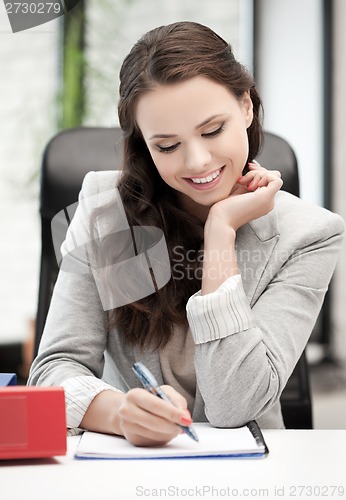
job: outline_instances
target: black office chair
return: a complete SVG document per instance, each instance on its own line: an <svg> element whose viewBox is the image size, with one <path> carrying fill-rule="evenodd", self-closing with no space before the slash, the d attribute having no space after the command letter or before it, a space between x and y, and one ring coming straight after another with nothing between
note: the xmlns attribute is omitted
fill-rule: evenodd
<svg viewBox="0 0 346 500"><path fill-rule="evenodd" d="M120 128L89 128L81 127L63 131L54 136L46 147L42 161L40 206L42 239L42 247L39 292L38 308L36 321L35 354L37 353L58 271L58 267L54 250L51 232L51 220L59 212L77 201L78 196L84 176L91 170L114 170L119 168L122 156L122 140ZM285 424L287 428L312 428L312 416L310 391L307 362L304 351L282 394L281 401ZM284 181L283 189L299 196L299 184L297 162L293 151L286 141L276 135L265 132L264 137L264 146L257 160L269 169L280 170Z"/></svg>
<svg viewBox="0 0 346 500"><path fill-rule="evenodd" d="M40 205L41 227L41 258L38 305L36 321L34 355L37 353L58 272L58 266L54 249L51 230L51 221L56 214L67 207L77 202L83 179L87 172L101 170L118 170L122 157L122 136L120 128L81 128L66 129L54 136L47 145L44 151L41 172Z"/></svg>

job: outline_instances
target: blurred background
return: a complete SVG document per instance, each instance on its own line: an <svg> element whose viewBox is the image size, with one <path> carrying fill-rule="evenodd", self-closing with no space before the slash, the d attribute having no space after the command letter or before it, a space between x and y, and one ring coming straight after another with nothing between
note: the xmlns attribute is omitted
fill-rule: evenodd
<svg viewBox="0 0 346 500"><path fill-rule="evenodd" d="M40 248L39 188L42 152L49 139L61 129L80 125L93 126L117 126L118 74L121 62L136 40L146 31L157 26L181 20L195 21L209 26L231 43L236 56L255 76L263 100L265 113L264 128L285 138L297 153L302 198L333 210L346 218L346 198L343 191L346 156L344 133L346 126L346 59L344 53L346 41L346 2L341 0L175 0L80 0L76 6L64 15L52 21L24 31L12 33L4 2L0 4L0 242L0 372L17 371L20 383L25 383L31 359L38 291ZM309 343L307 352L310 365L315 428L346 428L346 247L344 247L323 309Z"/></svg>

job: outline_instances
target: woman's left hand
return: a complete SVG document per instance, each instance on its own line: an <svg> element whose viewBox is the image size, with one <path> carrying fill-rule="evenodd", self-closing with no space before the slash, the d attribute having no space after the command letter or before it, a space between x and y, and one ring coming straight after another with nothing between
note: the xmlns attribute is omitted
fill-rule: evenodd
<svg viewBox="0 0 346 500"><path fill-rule="evenodd" d="M280 172L275 170L271 171L264 168L257 163L249 163L249 171L243 176L238 179L231 192L227 198L216 203L210 209L207 221L206 227L210 226L213 220L217 221L227 225L236 231L245 224L268 213L274 206L275 195L281 188L283 183Z"/></svg>
<svg viewBox="0 0 346 500"><path fill-rule="evenodd" d="M281 173L277 170L268 170L260 165L258 162L254 161L254 162L248 164L249 170L247 173L239 178L231 194L238 194L247 192L252 191L256 191L257 188L267 186L271 180L281 179Z"/></svg>

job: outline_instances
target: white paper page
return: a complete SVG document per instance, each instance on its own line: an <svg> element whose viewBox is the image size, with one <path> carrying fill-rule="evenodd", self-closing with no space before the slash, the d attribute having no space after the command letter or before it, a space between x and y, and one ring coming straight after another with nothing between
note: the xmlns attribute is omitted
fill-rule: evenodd
<svg viewBox="0 0 346 500"><path fill-rule="evenodd" d="M149 458L195 456L226 455L252 453L264 453L264 447L257 445L256 441L248 427L244 427L237 429L220 429L214 428L206 423L192 424L198 435L199 439L198 443L194 441L184 434L178 436L165 446L155 447L136 447L132 445L125 439L121 437L90 432L85 432L81 438L77 451L76 456L79 457L132 458Z"/></svg>

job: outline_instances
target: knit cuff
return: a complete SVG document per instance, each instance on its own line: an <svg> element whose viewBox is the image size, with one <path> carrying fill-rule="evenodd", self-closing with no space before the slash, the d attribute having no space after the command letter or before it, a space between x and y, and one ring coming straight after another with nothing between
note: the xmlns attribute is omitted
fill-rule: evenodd
<svg viewBox="0 0 346 500"><path fill-rule="evenodd" d="M94 398L101 392L105 390L112 390L120 393L121 391L93 376L77 376L69 379L61 384L65 391L66 415L67 428L78 428L89 406Z"/></svg>
<svg viewBox="0 0 346 500"><path fill-rule="evenodd" d="M221 339L233 334L249 329L254 326L254 319L247 299L244 291L240 274L238 274L227 279L216 291L202 296L200 291L193 295L189 300L187 304L187 316L190 328L196 344L199 344Z"/></svg>

